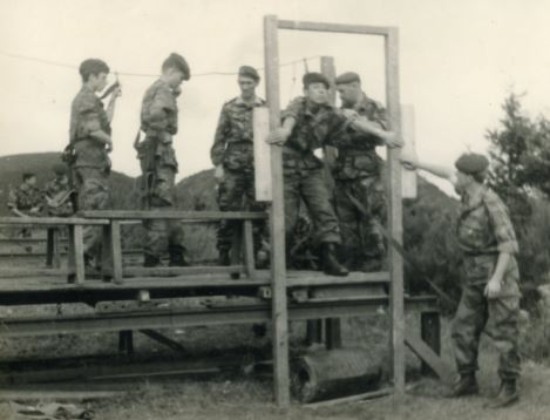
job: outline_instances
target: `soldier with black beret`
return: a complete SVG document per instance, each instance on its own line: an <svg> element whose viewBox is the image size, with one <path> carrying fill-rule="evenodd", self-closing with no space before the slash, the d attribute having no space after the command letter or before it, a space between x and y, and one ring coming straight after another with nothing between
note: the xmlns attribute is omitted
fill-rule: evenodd
<svg viewBox="0 0 550 420"><path fill-rule="evenodd" d="M485 326L491 326L491 335L500 354L498 371L501 381L500 392L487 406L495 408L511 405L519 399L517 382L520 372L520 357L518 349L518 339L519 301L520 297L518 265L515 256L518 252L518 245L508 210L497 194L484 184L490 163L485 156L473 153L462 154L455 163L456 170L421 162L411 156L402 156L402 162L408 167L418 168L450 181L461 198L461 209L456 228L458 243L464 255L463 268L464 278L462 296L453 324L452 336L454 344L455 358L460 376L450 396L455 397L477 394L479 390L475 375L478 366L477 359L480 335Z"/></svg>
<svg viewBox="0 0 550 420"><path fill-rule="evenodd" d="M370 128L368 122L361 121L354 112L341 112L329 104L328 90L331 82L321 73L307 73L302 77L304 95L293 100L282 114L282 126L271 133L268 138L269 143L283 146L284 199L285 203L285 227L288 241L298 219L300 201L305 202L314 223L323 254L322 259L324 272L331 275L346 276L349 271L337 260L336 247L341 241L340 227L330 200L330 195L325 181L324 164L313 154L314 150L329 145L338 146L348 127L367 132Z"/></svg>
<svg viewBox="0 0 550 420"><path fill-rule="evenodd" d="M215 176L218 183L218 192L217 201L221 211L259 211L264 210L264 206L255 199L255 185L253 131L253 112L255 108L265 106L266 102L255 93L260 79L258 72L251 66L244 65L239 68L237 81L240 89L240 95L226 102L222 107L211 151L211 159L215 169ZM240 224L230 220L222 220L219 226L217 234L217 246L220 258L220 265L230 265L230 252L235 231L240 228ZM261 246L262 238L266 236L266 225L262 220L254 224L255 249L258 253Z"/></svg>
<svg viewBox="0 0 550 420"><path fill-rule="evenodd" d="M141 185L144 210L169 210L175 206L175 177L178 171L178 164L172 142L178 131L178 108L176 99L180 93L180 87L183 82L189 80L191 76L189 65L183 57L176 53L172 53L163 61L161 77L146 91L142 102L141 115L141 129L145 134L145 139L141 142L137 139L135 145L142 170ZM170 222L156 219L145 221L146 239L144 249L144 266L153 267L161 264L161 255L167 248L171 265L176 266L188 265L184 256L183 231L179 221Z"/></svg>

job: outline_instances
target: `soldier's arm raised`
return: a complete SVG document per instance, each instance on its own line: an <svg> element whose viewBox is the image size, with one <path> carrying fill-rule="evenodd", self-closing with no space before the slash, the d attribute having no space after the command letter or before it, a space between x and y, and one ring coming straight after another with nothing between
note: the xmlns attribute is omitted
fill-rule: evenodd
<svg viewBox="0 0 550 420"><path fill-rule="evenodd" d="M403 154L400 159L403 165L408 169L420 169L425 171L435 176L448 181L452 184L456 186L456 170L445 166L431 163L425 162L420 161L415 154Z"/></svg>
<svg viewBox="0 0 550 420"><path fill-rule="evenodd" d="M289 116L284 119L282 126L270 132L266 141L271 144L282 145L286 142L288 138L291 134L294 127L296 123L296 121L294 117Z"/></svg>

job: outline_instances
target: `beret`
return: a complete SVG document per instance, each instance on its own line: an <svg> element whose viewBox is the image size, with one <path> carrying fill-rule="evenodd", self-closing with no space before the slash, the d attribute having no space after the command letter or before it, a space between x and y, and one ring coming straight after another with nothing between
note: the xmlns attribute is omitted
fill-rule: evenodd
<svg viewBox="0 0 550 420"><path fill-rule="evenodd" d="M254 79L255 81L259 81L260 77L256 69L252 67L247 65L244 65L239 68L239 73L238 71L239 76L248 77Z"/></svg>
<svg viewBox="0 0 550 420"><path fill-rule="evenodd" d="M22 177L24 180L30 178L30 177L34 177L36 176L35 173L31 172L24 172L22 175Z"/></svg>
<svg viewBox="0 0 550 420"><path fill-rule="evenodd" d="M307 88L310 84L317 83L323 83L328 90L330 86L330 83L327 77L320 73L315 72L311 72L305 74L302 79L304 89L305 88Z"/></svg>
<svg viewBox="0 0 550 420"><path fill-rule="evenodd" d="M52 168L53 172L57 175L62 175L67 174L68 170L67 166L62 163L56 163L58 164L54 164Z"/></svg>
<svg viewBox="0 0 550 420"><path fill-rule="evenodd" d="M485 171L488 167L489 163L488 159L484 156L480 154L472 153L465 153L459 157L455 163L455 167L461 172L472 175L478 173Z"/></svg>
<svg viewBox="0 0 550 420"><path fill-rule="evenodd" d="M167 68L174 67L181 71L184 75L184 80L189 80L191 77L191 73L190 68L184 57L179 54L175 53L171 53L169 57L165 60L162 66L163 70Z"/></svg>
<svg viewBox="0 0 550 420"><path fill-rule="evenodd" d="M361 82L360 76L357 73L353 72L345 72L337 77L335 81L336 84L346 84L354 82Z"/></svg>

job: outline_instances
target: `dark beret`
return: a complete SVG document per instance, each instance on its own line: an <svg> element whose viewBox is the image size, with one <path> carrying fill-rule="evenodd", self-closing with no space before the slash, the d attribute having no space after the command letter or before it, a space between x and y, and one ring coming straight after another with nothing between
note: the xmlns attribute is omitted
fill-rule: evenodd
<svg viewBox="0 0 550 420"><path fill-rule="evenodd" d="M337 77L335 81L336 84L346 84L354 82L361 82L360 76L357 73L353 72L345 72Z"/></svg>
<svg viewBox="0 0 550 420"><path fill-rule="evenodd" d="M68 170L67 166L65 164L61 163L56 163L58 164L53 165L52 169L55 174L58 175L62 175L67 174Z"/></svg>
<svg viewBox="0 0 550 420"><path fill-rule="evenodd" d="M302 81L303 83L303 87L306 88L311 84L316 83L323 83L328 90L330 87L330 83L327 77L320 73L314 72L309 72L311 73L306 73L303 77Z"/></svg>
<svg viewBox="0 0 550 420"><path fill-rule="evenodd" d="M29 178L37 176L34 174L36 173L28 172L24 172L22 175L22 179L25 180Z"/></svg>
<svg viewBox="0 0 550 420"><path fill-rule="evenodd" d="M176 53L172 53L164 62L162 66L163 71L168 68L174 67L181 71L184 75L184 80L189 80L191 77L191 73L190 68L184 57Z"/></svg>
<svg viewBox="0 0 550 420"><path fill-rule="evenodd" d="M489 163L488 159L484 156L479 154L473 153L466 153L461 155L455 163L455 167L461 172L472 175L485 171L488 167Z"/></svg>
<svg viewBox="0 0 550 420"><path fill-rule="evenodd" d="M256 69L250 66L244 65L239 68L239 76L248 77L254 79L255 81L259 81L260 77Z"/></svg>

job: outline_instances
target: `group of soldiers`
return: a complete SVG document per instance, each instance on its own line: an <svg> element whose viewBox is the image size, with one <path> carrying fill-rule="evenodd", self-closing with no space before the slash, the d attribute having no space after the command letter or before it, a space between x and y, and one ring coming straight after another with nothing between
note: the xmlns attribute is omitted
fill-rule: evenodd
<svg viewBox="0 0 550 420"><path fill-rule="evenodd" d="M382 175L382 162L375 151L377 146L400 147L403 143L400 136L389 129L385 109L365 94L358 73L346 72L333 81L343 103L339 110L329 103L329 94L332 82L320 73L311 72L303 75L303 95L293 100L282 113L280 126L269 134L266 142L282 147L283 161L285 225L288 245L298 224L302 202L307 207L321 250L322 270L329 275L346 276L350 270L370 271L382 269L386 248L383 232L386 204ZM515 255L518 251L517 241L506 207L494 192L483 184L490 164L485 157L477 154L468 154L460 156L453 170L419 161L415 156L402 156L402 164L411 169L422 169L450 181L462 198L461 214L457 224L458 243L464 254L464 285L462 298L453 326L453 340L460 377L451 394L454 398L479 393L475 375L480 335L488 320L492 319L491 336L495 341L500 354L499 374L503 385L490 406L501 407L514 403L519 397L516 384L520 369L520 360L518 352L519 276ZM110 126L120 88L113 89L105 109L97 94L106 88L109 67L101 59L87 59L81 65L82 88L73 101L71 110L70 143L64 154L71 170L72 186L77 194L76 207L81 210L100 210L108 207L110 162L108 154L113 148ZM174 186L178 165L172 141L178 130L177 98L181 92L181 83L191 78L190 67L181 55L173 53L162 64L160 78L146 91L142 102L140 131L146 134L142 141L139 134L134 144L142 169L141 186L144 209L160 212L174 207ZM253 109L267 105L255 92L261 77L251 66L241 66L238 73L240 95L223 104L211 150L211 158L218 183L218 204L221 211L262 210L265 206L254 199ZM161 256L167 249L171 265L185 265L182 225L161 220L151 220L144 223L146 233L144 265L150 267L161 265ZM31 197L39 196L32 174L26 174L22 185L10 205L15 214L24 215L36 213L41 205ZM217 245L221 264L229 265L232 239L238 226L228 220L219 225ZM324 163L313 152L329 145L339 151L330 171L335 187L329 188ZM100 243L98 233L89 228L85 235L85 255L87 262L92 259ZM267 234L265 224L259 223L254 228L255 248L260 252ZM64 177L59 187L67 183Z"/></svg>

